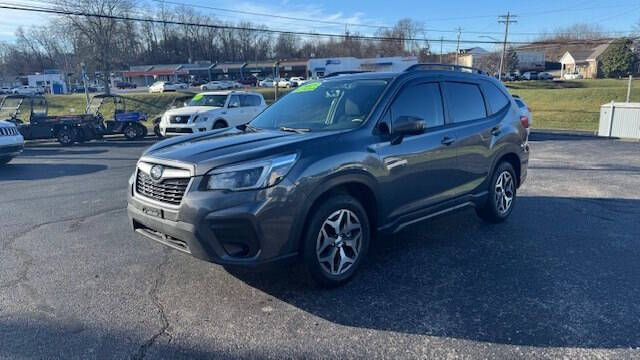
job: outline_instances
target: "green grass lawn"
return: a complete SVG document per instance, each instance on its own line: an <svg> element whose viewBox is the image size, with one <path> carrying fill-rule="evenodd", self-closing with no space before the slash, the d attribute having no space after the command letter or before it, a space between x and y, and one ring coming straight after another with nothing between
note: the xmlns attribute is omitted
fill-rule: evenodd
<svg viewBox="0 0 640 360"><path fill-rule="evenodd" d="M602 79L596 80L550 81L527 81L508 83L507 86L512 93L520 95L530 107L533 113L533 128L581 130L593 131L597 130L601 105L613 101L625 101L628 80ZM633 80L631 101L640 102L640 81Z"/></svg>
<svg viewBox="0 0 640 360"><path fill-rule="evenodd" d="M597 80L545 81L526 81L506 83L511 93L520 95L529 105L533 112L533 128L581 130L594 131L598 128L600 106L611 101L626 101L627 80L605 79ZM133 93L124 95L130 99L127 103L127 109L144 112L151 119L162 114L177 99L184 97L185 93L168 93L162 94ZM74 114L84 113L85 105L84 93L71 95L48 95L49 113L53 115ZM633 84L631 101L640 102L640 81L635 80ZM262 93L268 105L274 101L274 89L262 89L254 90ZM112 110L107 107L106 112L107 117L112 116ZM281 96L285 94L290 90L280 89Z"/></svg>

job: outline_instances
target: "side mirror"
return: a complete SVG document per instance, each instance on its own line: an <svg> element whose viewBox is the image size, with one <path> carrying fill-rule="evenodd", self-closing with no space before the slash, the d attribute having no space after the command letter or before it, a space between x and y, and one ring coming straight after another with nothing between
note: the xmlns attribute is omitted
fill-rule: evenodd
<svg viewBox="0 0 640 360"><path fill-rule="evenodd" d="M426 128L426 122L421 118L413 116L399 116L394 120L392 127L392 144L397 144L401 142L404 136L420 134L424 132Z"/></svg>

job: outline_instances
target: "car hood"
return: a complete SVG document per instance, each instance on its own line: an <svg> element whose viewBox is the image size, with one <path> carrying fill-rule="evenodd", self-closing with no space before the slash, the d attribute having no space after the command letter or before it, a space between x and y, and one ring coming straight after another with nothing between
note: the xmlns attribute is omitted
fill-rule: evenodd
<svg viewBox="0 0 640 360"><path fill-rule="evenodd" d="M9 121L4 120L0 120L0 128L11 128L16 127L15 124Z"/></svg>
<svg viewBox="0 0 640 360"><path fill-rule="evenodd" d="M166 114L171 116L178 115L176 116L185 115L193 115L200 114L208 112L215 110L221 109L220 107L204 106L186 106L181 108L171 109L167 111L166 110Z"/></svg>
<svg viewBox="0 0 640 360"><path fill-rule="evenodd" d="M212 169L224 165L245 161L298 152L310 143L323 139L327 141L335 141L337 132L296 133L273 130L265 130L259 129L243 131L235 128L216 130L192 135L175 137L155 144L144 153L143 157L177 161L195 165L196 176L205 174Z"/></svg>

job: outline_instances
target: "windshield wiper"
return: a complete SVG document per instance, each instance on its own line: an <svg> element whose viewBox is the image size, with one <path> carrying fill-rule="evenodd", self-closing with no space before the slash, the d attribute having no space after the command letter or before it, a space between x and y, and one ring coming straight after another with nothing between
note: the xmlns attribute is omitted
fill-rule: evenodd
<svg viewBox="0 0 640 360"><path fill-rule="evenodd" d="M283 131L299 133L300 134L308 132L312 131L310 130L312 129L304 128L298 128L284 127L280 127L279 130Z"/></svg>

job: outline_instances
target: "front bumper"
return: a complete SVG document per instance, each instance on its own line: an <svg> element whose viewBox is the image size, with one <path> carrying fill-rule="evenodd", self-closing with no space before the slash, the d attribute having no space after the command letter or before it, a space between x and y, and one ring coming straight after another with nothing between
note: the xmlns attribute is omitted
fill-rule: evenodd
<svg viewBox="0 0 640 360"><path fill-rule="evenodd" d="M18 155L22 153L24 148L24 138L20 135L15 136L0 136L0 157L13 157Z"/></svg>
<svg viewBox="0 0 640 360"><path fill-rule="evenodd" d="M286 191L283 186L263 190L235 192L209 191L198 191L202 177L194 177L179 207L163 206L156 202L141 196L135 192L135 184L130 185L128 197L128 217L132 229L139 234L202 260L224 265L254 266L295 257L297 253L297 242L292 230L297 217L295 215L300 209L291 201L286 201L281 191Z"/></svg>
<svg viewBox="0 0 640 360"><path fill-rule="evenodd" d="M171 123L161 123L160 127L160 131L163 136L178 135L183 135L197 133L207 131L208 125L204 121L199 123L189 123L185 124Z"/></svg>

